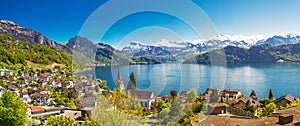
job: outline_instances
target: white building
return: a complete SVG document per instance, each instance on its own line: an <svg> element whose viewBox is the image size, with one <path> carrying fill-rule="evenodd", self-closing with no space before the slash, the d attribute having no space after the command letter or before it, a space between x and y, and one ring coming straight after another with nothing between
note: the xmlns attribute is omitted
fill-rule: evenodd
<svg viewBox="0 0 300 126"><path fill-rule="evenodd" d="M129 90L131 96L134 98L136 97L138 102L140 103L142 107L147 108L149 108L150 110L151 102L155 100L154 92L150 91L137 91Z"/></svg>

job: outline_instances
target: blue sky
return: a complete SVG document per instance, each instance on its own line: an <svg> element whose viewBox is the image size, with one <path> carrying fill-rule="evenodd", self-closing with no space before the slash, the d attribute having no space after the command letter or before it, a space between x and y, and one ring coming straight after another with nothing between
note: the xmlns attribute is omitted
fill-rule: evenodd
<svg viewBox="0 0 300 126"><path fill-rule="evenodd" d="M235 0L195 0L194 3L202 9L207 15L215 26L217 32L221 34L227 34L250 35L255 34L268 35L292 33L300 33L300 6L300 0ZM95 10L106 2L102 0L89 0L85 1L81 0L47 0L43 1L37 0L5 0L1 2L0 15L0 19L5 19L14 21L23 26L40 32L53 40L60 42L66 41L70 38L76 36L87 19ZM197 39L197 35L195 35L188 25L172 16L154 12L142 12L132 15L130 15L120 20L113 25L101 40L96 37L88 37L93 41L102 41L110 44L120 40L129 41L133 40L151 42L157 41L164 38L177 41L183 39L190 40ZM183 7L181 8L176 8L177 10L187 14L192 13L191 10ZM119 5L131 7L135 3L128 3L125 5ZM105 13L112 13L111 16L118 12L117 7L115 12L102 12ZM166 5L167 7L169 3L161 3ZM193 19L198 17L189 17Z"/></svg>

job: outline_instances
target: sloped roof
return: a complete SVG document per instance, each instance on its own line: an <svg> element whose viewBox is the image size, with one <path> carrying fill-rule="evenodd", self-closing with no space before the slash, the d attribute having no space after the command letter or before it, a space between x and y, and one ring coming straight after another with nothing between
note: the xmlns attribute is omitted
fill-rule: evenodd
<svg viewBox="0 0 300 126"><path fill-rule="evenodd" d="M210 107L226 107L226 105L222 103L212 103L207 105Z"/></svg>
<svg viewBox="0 0 300 126"><path fill-rule="evenodd" d="M291 102L295 100L295 97L291 96L293 95L287 94L285 95L280 97L273 101L275 102L275 103L285 99Z"/></svg>
<svg viewBox="0 0 300 126"><path fill-rule="evenodd" d="M222 95L228 94L233 96L238 94L240 92L237 90L224 90L219 93Z"/></svg>
<svg viewBox="0 0 300 126"><path fill-rule="evenodd" d="M85 98L81 98L80 100L75 100L75 104L81 108L90 107L95 107L96 98L94 97L89 97Z"/></svg>
<svg viewBox="0 0 300 126"><path fill-rule="evenodd" d="M259 106L260 106L260 104L258 100L251 98L253 97L249 97L242 100L242 102L246 103L248 101L250 101L250 104L256 107Z"/></svg>
<svg viewBox="0 0 300 126"><path fill-rule="evenodd" d="M154 93L151 91L137 91L129 90L130 93L132 97L138 96L136 97L139 99L150 99L154 98Z"/></svg>

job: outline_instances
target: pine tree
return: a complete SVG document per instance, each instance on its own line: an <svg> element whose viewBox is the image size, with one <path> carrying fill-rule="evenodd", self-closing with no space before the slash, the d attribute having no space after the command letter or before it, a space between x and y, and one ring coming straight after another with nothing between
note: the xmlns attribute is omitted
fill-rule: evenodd
<svg viewBox="0 0 300 126"><path fill-rule="evenodd" d="M269 91L269 99L274 99L273 94L271 88Z"/></svg>
<svg viewBox="0 0 300 126"><path fill-rule="evenodd" d="M256 94L254 90L252 90L250 96L256 96Z"/></svg>
<svg viewBox="0 0 300 126"><path fill-rule="evenodd" d="M136 83L135 76L133 72L131 72L130 77L130 79L128 83L127 90L136 90Z"/></svg>

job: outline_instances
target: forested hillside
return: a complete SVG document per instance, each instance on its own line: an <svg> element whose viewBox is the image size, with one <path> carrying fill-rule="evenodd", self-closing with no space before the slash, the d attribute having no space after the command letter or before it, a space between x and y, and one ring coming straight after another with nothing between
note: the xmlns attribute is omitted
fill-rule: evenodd
<svg viewBox="0 0 300 126"><path fill-rule="evenodd" d="M0 61L5 67L5 65L9 65L20 64L27 65L27 63L31 63L44 65L48 65L54 63L63 64L67 66L67 67L71 67L72 63L71 61L72 57L69 55L61 51L53 49L51 47L41 44L32 44L30 43L17 40L9 36L2 34L0 34Z"/></svg>

